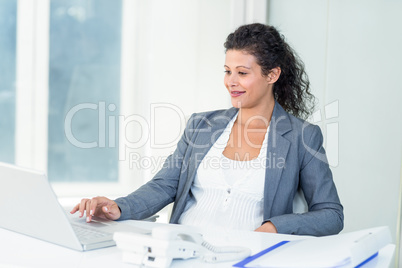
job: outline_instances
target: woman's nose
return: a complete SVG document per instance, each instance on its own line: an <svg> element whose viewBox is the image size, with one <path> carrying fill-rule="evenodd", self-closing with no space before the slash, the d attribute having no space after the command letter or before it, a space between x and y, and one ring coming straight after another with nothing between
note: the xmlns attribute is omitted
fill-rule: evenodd
<svg viewBox="0 0 402 268"><path fill-rule="evenodd" d="M238 85L238 81L237 76L232 74L228 79L228 84L230 87L234 87Z"/></svg>

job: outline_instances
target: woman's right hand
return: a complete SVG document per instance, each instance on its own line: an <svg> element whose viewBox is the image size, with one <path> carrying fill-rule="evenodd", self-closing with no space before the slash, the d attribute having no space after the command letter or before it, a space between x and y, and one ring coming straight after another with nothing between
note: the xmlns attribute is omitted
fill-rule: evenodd
<svg viewBox="0 0 402 268"><path fill-rule="evenodd" d="M85 199L87 198L82 199L80 203L73 208L70 213L73 214L79 211L79 217L83 217L85 210L86 214L86 222L90 222L93 216L99 217L104 219L115 220L119 219L121 215L121 211L116 202L105 197L95 197L91 199Z"/></svg>

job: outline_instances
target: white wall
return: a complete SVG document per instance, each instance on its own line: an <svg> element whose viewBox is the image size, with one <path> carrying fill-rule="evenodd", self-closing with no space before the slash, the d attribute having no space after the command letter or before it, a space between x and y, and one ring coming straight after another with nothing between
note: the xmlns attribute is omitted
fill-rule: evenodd
<svg viewBox="0 0 402 268"><path fill-rule="evenodd" d="M402 15L402 1L384 0L306 0L302 1L292 0L270 0L268 8L268 22L279 28L303 59L312 83L312 89L318 99L322 114L321 126L326 137L337 145L327 149L330 156L340 155L333 163L332 169L345 214L345 231L349 231L381 225L388 225L396 242L401 159L402 131L402 106L400 102L402 98L402 86L400 79L402 72ZM338 115L329 120L325 120L324 106L338 101ZM327 130L325 126L337 126Z"/></svg>

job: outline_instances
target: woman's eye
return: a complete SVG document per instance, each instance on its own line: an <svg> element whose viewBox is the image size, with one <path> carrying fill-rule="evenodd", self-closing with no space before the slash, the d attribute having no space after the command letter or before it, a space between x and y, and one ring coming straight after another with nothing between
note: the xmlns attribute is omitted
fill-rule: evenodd
<svg viewBox="0 0 402 268"><path fill-rule="evenodd" d="M239 72L240 75L246 75L248 73L243 72Z"/></svg>
<svg viewBox="0 0 402 268"><path fill-rule="evenodd" d="M229 74L231 74L231 71L227 70L225 70L224 73Z"/></svg>

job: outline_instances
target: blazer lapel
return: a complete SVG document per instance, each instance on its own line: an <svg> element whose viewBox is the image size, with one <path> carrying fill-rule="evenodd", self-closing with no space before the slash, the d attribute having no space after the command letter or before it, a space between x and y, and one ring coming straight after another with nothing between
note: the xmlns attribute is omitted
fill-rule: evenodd
<svg viewBox="0 0 402 268"><path fill-rule="evenodd" d="M271 120L268 137L267 158L267 166L265 183L264 187L265 197L264 203L270 206L265 206L266 208L270 208L276 192L282 172L285 167L285 162L290 145L290 142L282 136L292 129L289 116L281 106L276 102ZM193 140L193 151L189 166L189 176L185 188L190 188L195 176L195 175L199 165L212 146L222 133L231 119L234 117L238 110L237 108L232 108L225 111L221 114L210 119L204 119L206 126L204 131L200 131Z"/></svg>
<svg viewBox="0 0 402 268"><path fill-rule="evenodd" d="M282 136L291 130L291 126L289 116L277 102L276 102L271 120L268 138L267 157L267 165L264 189L264 218L271 214L272 205L279 183L289 148L291 143ZM193 182L198 168L201 162L212 146L223 132L229 122L236 114L239 109L231 108L217 115L213 115L209 118L203 118L196 128L198 132L191 140L192 144L190 145L192 150L188 165L188 170L186 182L182 193L188 193ZM184 208L187 194L183 194L178 202L176 199L175 207L172 214L171 221L176 224ZM283 164L277 162L283 158Z"/></svg>
<svg viewBox="0 0 402 268"><path fill-rule="evenodd" d="M212 146L224 131L227 125L237 112L237 108L231 108L217 114L213 114L208 118L204 115L199 115L203 118L193 118L198 122L193 131L197 131L191 139L188 150L191 150L191 157L186 158L185 161L188 161L188 170L180 176L184 176L185 183L178 197L175 202L170 221L172 223L177 223L187 201L188 193L195 178L196 172L201 162Z"/></svg>
<svg viewBox="0 0 402 268"><path fill-rule="evenodd" d="M282 172L285 167L285 162L290 145L290 142L282 136L291 130L292 130L289 116L281 106L276 101L275 104L273 114L271 120L269 129L266 165L267 167L265 176L264 195L264 218L271 214L272 204L281 178Z"/></svg>
<svg viewBox="0 0 402 268"><path fill-rule="evenodd" d="M230 121L237 113L238 109L234 108L229 109L224 111L224 112L210 118L203 118L202 123L206 125L201 127L203 131L199 131L196 136L193 140L192 149L192 156L190 160L189 167L189 174L186 186L189 189L195 177L197 169L201 162L212 146L221 135ZM199 129L199 127L196 128Z"/></svg>

